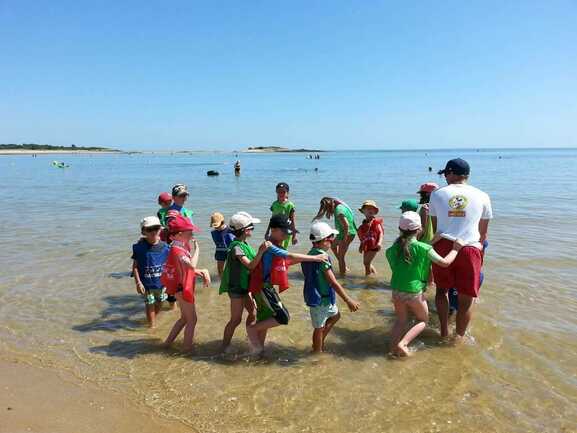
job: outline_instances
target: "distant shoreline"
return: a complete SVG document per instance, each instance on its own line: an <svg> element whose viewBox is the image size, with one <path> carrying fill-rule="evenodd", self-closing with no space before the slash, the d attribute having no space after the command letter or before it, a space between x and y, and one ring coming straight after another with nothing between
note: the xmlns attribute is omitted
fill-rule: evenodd
<svg viewBox="0 0 577 433"><path fill-rule="evenodd" d="M243 153L320 153L327 152L323 150L307 149L302 148L300 149L293 149L275 146L260 146L258 147L250 147L247 149L240 152Z"/></svg>
<svg viewBox="0 0 577 433"><path fill-rule="evenodd" d="M121 154L125 153L121 151L109 150L42 150L12 149L5 149L0 151L0 155L8 156L21 155L30 155L35 154L39 155L62 154Z"/></svg>

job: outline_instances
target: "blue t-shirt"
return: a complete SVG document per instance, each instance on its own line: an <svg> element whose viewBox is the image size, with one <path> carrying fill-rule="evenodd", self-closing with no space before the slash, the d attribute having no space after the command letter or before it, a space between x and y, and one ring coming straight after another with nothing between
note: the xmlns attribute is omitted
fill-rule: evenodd
<svg viewBox="0 0 577 433"><path fill-rule="evenodd" d="M275 256L284 258L288 257L289 252L277 246L273 245L267 249L262 256L263 278L263 283L270 284L270 278L272 267L272 263Z"/></svg>
<svg viewBox="0 0 577 433"><path fill-rule="evenodd" d="M215 230L217 229L211 231L212 238L215 244L216 248L216 252L226 252L230 244L235 238L231 231L229 227L224 228L226 229L220 230Z"/></svg>
<svg viewBox="0 0 577 433"><path fill-rule="evenodd" d="M160 281L160 277L164 266L168 257L170 246L162 241L155 245L149 244L143 237L139 242L133 245L132 250L133 250L132 259L136 261L140 279L146 290L162 289L162 285Z"/></svg>

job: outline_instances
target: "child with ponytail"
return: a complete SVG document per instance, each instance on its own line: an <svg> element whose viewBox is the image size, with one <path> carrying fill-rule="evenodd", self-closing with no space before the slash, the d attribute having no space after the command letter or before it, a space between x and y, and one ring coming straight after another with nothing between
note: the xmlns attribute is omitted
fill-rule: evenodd
<svg viewBox="0 0 577 433"><path fill-rule="evenodd" d="M422 230L421 219L419 214L413 211L403 212L399 222L400 235L395 242L386 252L386 256L392 271L391 286L393 290L392 295L396 319L391 335L390 349L392 354L398 356L409 356L408 344L424 330L428 321L428 308L423 293L426 286L432 262L442 267L448 267L455 259L459 250L463 247L463 242L458 239L454 241L453 248L444 258L435 252L431 245L417 240ZM416 317L416 323L406 330L410 312Z"/></svg>

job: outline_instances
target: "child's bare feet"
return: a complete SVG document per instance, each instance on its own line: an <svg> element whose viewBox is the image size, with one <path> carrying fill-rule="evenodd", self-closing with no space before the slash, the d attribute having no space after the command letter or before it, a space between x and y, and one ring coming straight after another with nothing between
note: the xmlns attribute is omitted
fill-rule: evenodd
<svg viewBox="0 0 577 433"><path fill-rule="evenodd" d="M398 344L396 349L395 350L398 355L402 357L407 357L411 355L407 345L403 344Z"/></svg>

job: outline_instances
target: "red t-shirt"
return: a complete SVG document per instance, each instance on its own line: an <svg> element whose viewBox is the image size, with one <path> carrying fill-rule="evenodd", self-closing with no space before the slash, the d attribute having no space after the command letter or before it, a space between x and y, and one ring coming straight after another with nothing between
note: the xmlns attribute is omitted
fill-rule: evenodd
<svg viewBox="0 0 577 433"><path fill-rule="evenodd" d="M196 274L195 269L190 267L186 262L187 258L189 261L191 257L190 251L181 243L174 242L171 246L167 261L163 273L161 277L161 281L166 288L167 294L172 295L178 292L182 292L183 299L190 303L195 303L195 278Z"/></svg>

